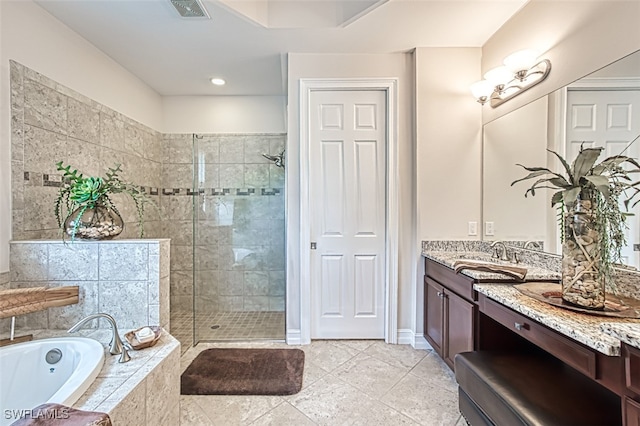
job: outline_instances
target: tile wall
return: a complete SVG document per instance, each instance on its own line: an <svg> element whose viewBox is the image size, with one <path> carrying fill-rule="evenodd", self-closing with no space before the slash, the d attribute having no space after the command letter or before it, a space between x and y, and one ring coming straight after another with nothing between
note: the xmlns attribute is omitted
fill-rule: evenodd
<svg viewBox="0 0 640 426"><path fill-rule="evenodd" d="M161 134L18 63L10 61L12 134L12 240L56 239L60 236L53 210L54 201L62 179L54 164L61 160L87 175L103 175L107 168L117 163L122 164L123 178L144 187L160 209L147 209L145 220L145 238L171 238L171 306L178 311L193 311L194 278L198 313L229 311L284 311L285 230L284 221L284 170L263 157L263 153L279 155L285 147L286 134L208 134L197 140L194 152L192 134ZM114 197L127 226L118 239L138 238L134 205L128 198ZM199 190L194 198L194 179Z"/></svg>
<svg viewBox="0 0 640 426"><path fill-rule="evenodd" d="M0 273L0 290L10 289L10 275L8 271L6 272Z"/></svg>
<svg viewBox="0 0 640 426"><path fill-rule="evenodd" d="M105 171L117 163L122 164L123 178L145 188L155 202L159 201L158 189L161 184L162 140L159 133L78 93L71 90L40 74L14 61L10 61L11 106L12 204L12 240L41 239L59 238L57 223L53 211L54 200L61 182L61 174L56 169L55 163L61 160L87 175L104 176ZM119 195L113 198L127 224L121 238L135 238L139 236L134 205L130 198ZM148 208L145 217L145 237L160 237L161 224L158 209Z"/></svg>
<svg viewBox="0 0 640 426"><path fill-rule="evenodd" d="M18 316L15 325L21 329L67 329L85 316L102 311L113 316L122 333L146 325L162 325L168 332L170 328L169 301L169 239L144 240L117 240L94 242L76 242L67 245L59 240L15 241L10 243L10 271L12 288L25 288L43 286L79 286L79 303ZM108 327L107 323L101 323L100 328ZM87 327L98 327L95 322Z"/></svg>
<svg viewBox="0 0 640 426"><path fill-rule="evenodd" d="M132 360L124 364L117 363L118 355L107 358L101 371L89 388L73 406L78 409L108 413L113 425L134 425L139 426L180 425L180 343L171 336L164 334L155 346L138 351L133 352ZM108 337L99 331L87 335L102 342L109 342Z"/></svg>
<svg viewBox="0 0 640 426"><path fill-rule="evenodd" d="M172 239L171 268L171 295L172 309L183 311L192 309L194 264L195 270L196 312L245 311L284 311L284 240L284 170L262 156L263 153L277 155L283 151L285 144L285 134L246 134L204 135L195 141L195 151L191 133L164 135L163 191L162 202L165 224L165 234ZM195 204L197 220L194 227L191 219L192 197L182 196L189 193L194 178L198 189L198 196Z"/></svg>

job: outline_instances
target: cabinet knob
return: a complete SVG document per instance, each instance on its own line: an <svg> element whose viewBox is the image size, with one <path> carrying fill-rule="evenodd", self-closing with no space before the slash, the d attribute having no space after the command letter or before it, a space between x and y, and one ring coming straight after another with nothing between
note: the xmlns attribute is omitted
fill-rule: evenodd
<svg viewBox="0 0 640 426"><path fill-rule="evenodd" d="M515 329L520 331L521 330L526 327L525 326L523 323L521 323L515 322L514 325Z"/></svg>

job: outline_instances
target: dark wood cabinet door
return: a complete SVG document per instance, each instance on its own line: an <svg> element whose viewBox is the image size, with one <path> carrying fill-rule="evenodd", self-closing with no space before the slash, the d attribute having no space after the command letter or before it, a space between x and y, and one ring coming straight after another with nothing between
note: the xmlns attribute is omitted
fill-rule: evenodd
<svg viewBox="0 0 640 426"><path fill-rule="evenodd" d="M444 342L444 315L443 302L444 288L436 282L425 276L425 285L424 289L425 299L425 309L426 311L424 315L425 321L424 327L425 337L439 355L444 354L442 350Z"/></svg>
<svg viewBox="0 0 640 426"><path fill-rule="evenodd" d="M627 397L624 401L625 421L625 426L640 426L640 403L637 402Z"/></svg>
<svg viewBox="0 0 640 426"><path fill-rule="evenodd" d="M445 318L445 332L447 335L447 343L444 354L445 361L453 368L453 361L456 354L463 352L472 351L474 348L474 331L475 305L469 302L452 292L445 291L445 309L446 313Z"/></svg>

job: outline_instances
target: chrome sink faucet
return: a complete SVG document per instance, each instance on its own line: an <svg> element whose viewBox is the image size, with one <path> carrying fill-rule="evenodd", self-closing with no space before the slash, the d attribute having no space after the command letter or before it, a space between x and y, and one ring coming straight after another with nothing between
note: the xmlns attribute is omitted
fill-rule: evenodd
<svg viewBox="0 0 640 426"><path fill-rule="evenodd" d="M112 338L109 344L109 352L113 355L120 354L119 363L123 363L127 362L131 359L119 335L116 323L113 317L105 313L96 313L88 316L82 319L69 329L67 333L72 333L76 332L85 324L93 319L104 318L109 322L112 330Z"/></svg>
<svg viewBox="0 0 640 426"><path fill-rule="evenodd" d="M531 241L526 241L523 247L525 249L540 250L541 248L538 242L537 241L533 241L529 240Z"/></svg>
<svg viewBox="0 0 640 426"><path fill-rule="evenodd" d="M509 258L506 246L505 246L504 242L503 242L499 240L495 240L490 246L494 248L494 256L499 259L505 261L509 261ZM502 250L502 254L500 257L499 252L500 247Z"/></svg>

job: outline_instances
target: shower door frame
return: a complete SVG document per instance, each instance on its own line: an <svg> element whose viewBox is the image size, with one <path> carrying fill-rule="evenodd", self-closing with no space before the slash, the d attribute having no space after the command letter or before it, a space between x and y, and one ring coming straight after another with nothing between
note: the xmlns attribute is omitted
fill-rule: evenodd
<svg viewBox="0 0 640 426"><path fill-rule="evenodd" d="M300 266L299 289L300 293L299 320L300 328L298 336L294 336L287 329L287 344L309 344L311 340L311 282L310 275L311 255L310 251L311 237L310 233L311 227L311 203L309 190L310 178L309 173L310 115L310 96L312 91L371 90L386 91L387 153L386 175L387 205L386 237L385 292L385 343L398 344L397 312L398 304L398 256L399 234L399 185L398 174L399 170L398 157L398 109L397 95L398 79L394 78L328 78L324 79L302 78L300 82L300 214ZM288 286L290 282L288 269L286 280ZM290 310L288 298L286 311ZM289 253L285 256L289 259Z"/></svg>

